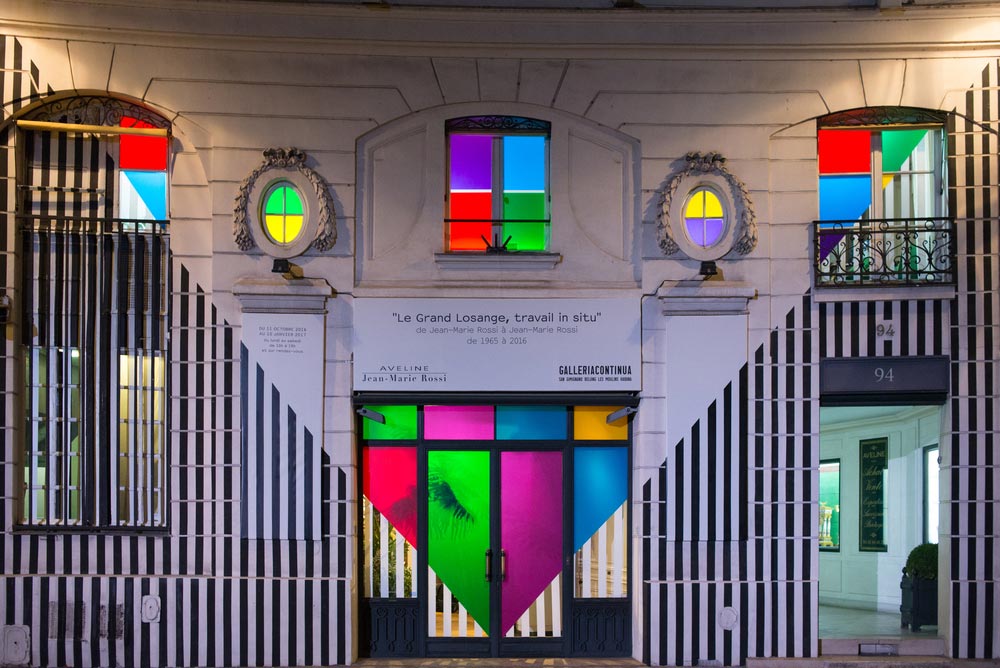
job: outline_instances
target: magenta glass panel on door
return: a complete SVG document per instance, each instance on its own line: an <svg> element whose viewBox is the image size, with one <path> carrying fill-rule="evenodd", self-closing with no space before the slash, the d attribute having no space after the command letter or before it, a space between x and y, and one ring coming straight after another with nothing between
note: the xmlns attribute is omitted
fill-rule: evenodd
<svg viewBox="0 0 1000 668"><path fill-rule="evenodd" d="M557 451L531 452L506 451L500 453L500 548L504 551L506 564L501 586L501 634L506 635L526 611L533 606L560 575L562 570L563 512L562 496L563 484L562 453ZM534 625L540 632L543 624L537 620ZM557 596L548 605L559 605ZM553 635L562 635L558 630Z"/></svg>
<svg viewBox="0 0 1000 668"><path fill-rule="evenodd" d="M438 405L429 405L424 407L424 436L426 440L492 440L494 436L494 406Z"/></svg>

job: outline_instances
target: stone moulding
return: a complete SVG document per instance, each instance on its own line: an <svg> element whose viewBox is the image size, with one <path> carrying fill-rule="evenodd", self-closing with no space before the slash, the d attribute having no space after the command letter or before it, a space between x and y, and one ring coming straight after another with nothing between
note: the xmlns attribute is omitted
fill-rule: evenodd
<svg viewBox="0 0 1000 668"><path fill-rule="evenodd" d="M305 152L296 148L270 148L263 151L264 161L244 179L239 188L239 193L235 199L233 232L236 245L245 252L259 245L253 224L251 204L261 176L272 171L301 175L311 184L316 200L318 210L314 220L306 221L307 229L303 236L308 237L311 227L315 226L315 234L299 252L304 252L310 245L321 251L327 251L335 245L337 235L335 212L327 181L317 172L305 164L307 156Z"/></svg>
<svg viewBox="0 0 1000 668"><path fill-rule="evenodd" d="M671 216L671 208L678 190L682 190L680 207L688 192L706 180L715 181L726 186L722 194L726 197L729 211L733 218L731 244L719 253L720 257L732 251L745 256L756 248L758 236L755 211L746 186L725 167L726 158L715 152L703 153L690 151L685 157L686 165L670 177L663 190L657 218L657 230L658 244L664 255L673 255L681 251L690 256L692 252L686 247L691 244L679 236L684 233L673 229L672 219L680 220L678 215ZM707 259L702 256L693 259ZM682 184L688 187L680 189Z"/></svg>

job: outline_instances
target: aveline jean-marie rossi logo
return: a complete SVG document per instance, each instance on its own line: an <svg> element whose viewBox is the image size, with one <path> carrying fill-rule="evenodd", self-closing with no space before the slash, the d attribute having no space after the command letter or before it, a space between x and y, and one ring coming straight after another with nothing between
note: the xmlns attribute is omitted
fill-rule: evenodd
<svg viewBox="0 0 1000 668"><path fill-rule="evenodd" d="M447 373L433 371L429 365L421 364L383 364L375 371L363 371L361 377L361 381L367 383L392 384L444 384L447 380Z"/></svg>

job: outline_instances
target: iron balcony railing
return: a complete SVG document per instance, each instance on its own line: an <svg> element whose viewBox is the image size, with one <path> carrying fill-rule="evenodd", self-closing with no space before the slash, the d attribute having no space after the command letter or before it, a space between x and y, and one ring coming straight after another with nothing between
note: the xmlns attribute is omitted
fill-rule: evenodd
<svg viewBox="0 0 1000 668"><path fill-rule="evenodd" d="M821 287L902 286L947 285L955 283L956 234L954 220L949 218L915 218L911 219L882 219L827 221L814 221L814 268L816 286Z"/></svg>

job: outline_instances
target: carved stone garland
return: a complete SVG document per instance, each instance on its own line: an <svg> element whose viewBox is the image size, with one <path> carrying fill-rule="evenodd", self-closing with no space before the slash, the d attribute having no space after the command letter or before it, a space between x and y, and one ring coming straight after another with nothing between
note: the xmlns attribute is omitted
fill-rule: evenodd
<svg viewBox="0 0 1000 668"><path fill-rule="evenodd" d="M296 169L313 187L318 203L318 224L316 234L311 244L321 251L327 251L335 245L337 235L334 206L329 190L329 185L321 175L305 164L306 156L305 152L296 148L270 148L263 151L264 161L246 177L240 186L238 195L235 200L233 232L237 246L244 251L248 251L256 245L251 229L250 196L257 180L262 174L275 169Z"/></svg>
<svg viewBox="0 0 1000 668"><path fill-rule="evenodd" d="M672 255L681 250L676 240L677 233L671 230L670 211L678 186L684 181L703 175L711 174L719 177L728 183L730 199L735 208L734 215L735 235L731 249L742 255L746 255L753 251L757 244L758 236L754 209L745 185L725 168L726 158L715 152L704 153L690 152L685 157L687 163L684 169L675 173L670 179L663 190L660 208L657 218L657 231L659 246L665 255Z"/></svg>

